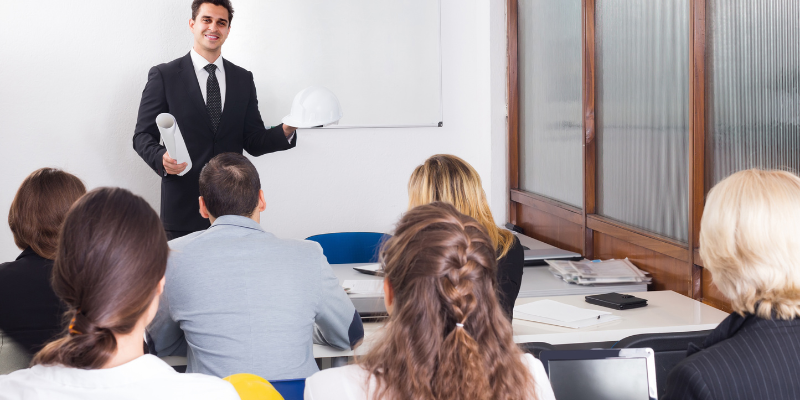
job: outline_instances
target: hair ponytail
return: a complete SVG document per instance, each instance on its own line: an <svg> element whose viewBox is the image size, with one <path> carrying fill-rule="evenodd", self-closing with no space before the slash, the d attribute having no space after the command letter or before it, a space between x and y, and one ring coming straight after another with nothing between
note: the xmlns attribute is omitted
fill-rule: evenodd
<svg viewBox="0 0 800 400"><path fill-rule="evenodd" d="M522 353L513 341L511 327L500 307L495 295L496 265L495 246L482 225L473 218L460 214L451 204L435 202L411 209L399 222L394 236L384 244L381 255L387 279L394 292L395 304L382 338L365 356L357 360L377 381L375 399L397 400L404 399L441 400L471 399L482 400L515 400L535 398L533 379L521 359Z"/></svg>
<svg viewBox="0 0 800 400"><path fill-rule="evenodd" d="M145 200L124 189L114 188L100 188L90 192L78 200L67 215L60 236L57 256L54 264L52 282L54 291L70 307L64 318L69 321L63 337L48 344L34 357L33 364L59 364L70 367L88 369L102 368L117 351L116 334L129 334L152 302L157 292L158 283L164 275L168 253L166 237L159 218Z"/></svg>
<svg viewBox="0 0 800 400"><path fill-rule="evenodd" d="M444 339L440 353L438 378L434 382L433 392L437 400L463 399L470 398L480 400L492 398L490 385L483 360L479 352L478 344L467 331L465 327L456 326ZM453 385L452 382L458 382L458 385Z"/></svg>
<svg viewBox="0 0 800 400"><path fill-rule="evenodd" d="M34 364L59 364L87 369L100 369L114 355L117 345L116 339L111 329L99 328L90 322L86 316L76 310L70 310L66 315L73 315L66 335L60 339L50 343L39 352L34 360Z"/></svg>

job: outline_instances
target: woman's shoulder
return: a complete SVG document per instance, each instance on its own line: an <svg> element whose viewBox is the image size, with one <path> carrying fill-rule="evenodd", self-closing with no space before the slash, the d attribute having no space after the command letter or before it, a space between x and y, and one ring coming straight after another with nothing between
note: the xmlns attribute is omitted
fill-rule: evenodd
<svg viewBox="0 0 800 400"><path fill-rule="evenodd" d="M146 355L119 367L106 369L86 370L55 365L39 365L0 377L0 400L15 398L29 398L33 399L56 398L71 399L76 398L89 399L110 398L127 399L146 398L150 400L185 398L204 400L238 400L239 396L230 383L215 377L198 374L179 374L165 363L154 356Z"/></svg>
<svg viewBox="0 0 800 400"><path fill-rule="evenodd" d="M216 377L197 373L175 373L173 374L166 374L161 377L161 386L169 392L174 393L179 397L185 397L195 399L218 399L231 400L240 399L233 386L228 382Z"/></svg>
<svg viewBox="0 0 800 400"><path fill-rule="evenodd" d="M541 362L530 354L526 353L521 356L523 363L527 368L533 378L535 384L536 396L537 400L556 400L547 374Z"/></svg>
<svg viewBox="0 0 800 400"><path fill-rule="evenodd" d="M318 372L306 379L305 394L305 400L316 400L329 399L334 400L343 399L351 399L358 400L367 398L367 381L369 376L368 372L358 365L349 365L343 367L331 368ZM373 379L370 379L371 387Z"/></svg>

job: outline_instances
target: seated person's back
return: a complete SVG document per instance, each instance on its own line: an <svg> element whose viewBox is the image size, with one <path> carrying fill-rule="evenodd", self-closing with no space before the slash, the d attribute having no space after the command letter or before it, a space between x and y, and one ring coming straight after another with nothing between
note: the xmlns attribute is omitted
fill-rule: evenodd
<svg viewBox="0 0 800 400"><path fill-rule="evenodd" d="M333 273L317 243L297 240L280 239L262 229L258 221L265 206L257 172L246 157L233 153L225 153L213 158L200 174L201 213L212 219L211 228L169 242L172 249L166 275L167 286L158 315L148 330L158 356L187 354L188 359L187 372L199 372L222 377L237 373L252 373L268 379L306 378L318 370L313 357L312 343L316 342L340 348L350 348L363 337L363 327L354 307Z"/></svg>
<svg viewBox="0 0 800 400"><path fill-rule="evenodd" d="M16 245L23 251L15 261L0 264L0 329L6 337L14 339L31 356L62 331L62 315L65 309L51 287L50 280L58 238L58 233L67 212L73 203L86 192L83 183L75 176L60 170L49 168L42 168L30 174L22 183L12 203L9 213L9 223Z"/></svg>
<svg viewBox="0 0 800 400"><path fill-rule="evenodd" d="M529 354L524 354L514 342L511 325L501 309L495 291L496 247L481 223L459 212L451 205L441 201L413 208L402 217L392 238L384 244L380 254L385 273L384 287L386 307L390 316L379 338L372 342L368 353L356 359L356 364L322 371L306 379L305 400L367 400L433 399L446 400L479 399L512 400L554 400L553 392L542 364Z"/></svg>
<svg viewBox="0 0 800 400"><path fill-rule="evenodd" d="M734 312L708 335L701 349L691 345L687 357L669 373L664 399L800 399L800 307L800 214L800 178L784 171L745 170L724 179L709 192L701 223L700 240L700 254L716 286L730 301Z"/></svg>
<svg viewBox="0 0 800 400"><path fill-rule="evenodd" d="M164 230L157 215L143 199L123 189L101 188L89 193L76 202L64 221L53 271L53 289L64 303L71 318L67 331L58 339L47 344L33 359L34 367L17 371L0 377L0 400L22 399L33 400L57 399L72 400L111 399L134 399L163 400L179 398L232 400L240 398L230 384L217 378L198 374L179 374L163 361L151 355L145 355L143 338L146 326L157 313L159 296L163 289L167 258L169 251Z"/></svg>

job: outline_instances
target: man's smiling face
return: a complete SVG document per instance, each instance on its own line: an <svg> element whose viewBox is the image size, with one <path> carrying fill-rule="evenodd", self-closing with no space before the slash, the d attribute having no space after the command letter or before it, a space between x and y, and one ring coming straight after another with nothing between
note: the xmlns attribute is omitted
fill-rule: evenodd
<svg viewBox="0 0 800 400"><path fill-rule="evenodd" d="M203 3L199 9L196 18L190 21L189 25L194 37L195 50L202 54L201 49L212 53L220 53L222 45L228 36L230 28L229 21L229 14L226 8L209 3Z"/></svg>

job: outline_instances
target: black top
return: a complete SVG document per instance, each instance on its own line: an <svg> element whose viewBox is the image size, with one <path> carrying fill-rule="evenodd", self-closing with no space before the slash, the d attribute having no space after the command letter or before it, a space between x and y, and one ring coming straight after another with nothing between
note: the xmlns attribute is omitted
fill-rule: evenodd
<svg viewBox="0 0 800 400"><path fill-rule="evenodd" d="M518 238L515 235L513 244L506 255L497 261L498 298L499 302L507 317L511 320L513 316L513 307L519 293L523 274L524 258L524 250Z"/></svg>
<svg viewBox="0 0 800 400"><path fill-rule="evenodd" d="M282 125L266 129L260 115L255 87L252 73L223 59L226 83L224 106L218 127L214 129L204 101L191 58L189 53L182 57L168 63L158 65L150 69L147 83L142 94L133 141L133 148L161 179L161 218L165 229L169 231L194 231L208 229L209 221L201 217L198 211L199 177L202 168L216 155L226 152L235 152L241 154L245 151L254 156L293 148L296 143L296 133L290 144L284 135ZM160 133L154 119L161 113L169 113L174 116L180 129L192 161L192 169L183 176L173 175L164 175L162 157L166 150L160 143Z"/></svg>
<svg viewBox="0 0 800 400"><path fill-rule="evenodd" d="M65 310L60 300L55 294L50 284L53 262L38 255L32 249L28 248L20 254L15 261L0 264L0 330L28 349L34 355L42 346L61 333L61 327L62 315Z"/></svg>
<svg viewBox="0 0 800 400"><path fill-rule="evenodd" d="M692 344L688 351L688 357L678 364L668 375L665 394L661 399L800 399L800 320L765 320L752 315L743 317L734 313L724 320L706 339L701 350Z"/></svg>

